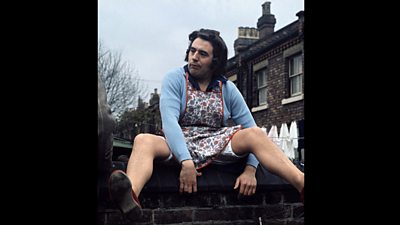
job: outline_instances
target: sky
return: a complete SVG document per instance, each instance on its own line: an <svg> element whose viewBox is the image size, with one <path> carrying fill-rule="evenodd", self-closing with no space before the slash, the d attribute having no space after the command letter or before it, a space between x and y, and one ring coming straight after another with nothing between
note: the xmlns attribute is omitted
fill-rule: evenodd
<svg viewBox="0 0 400 225"><path fill-rule="evenodd" d="M135 0L98 0L98 40L106 49L120 53L123 61L128 63L138 74L143 85L147 86L148 94L146 102L156 87L160 93L162 80L166 72L186 64L184 60L186 50L188 46L188 35L193 31L202 28L214 29L219 31L228 48L228 59L234 56L233 44L238 35L238 27L257 27L257 21L262 15L262 5L266 0ZM276 17L275 31L297 20L296 13L304 9L304 0L271 0L271 13Z"/></svg>

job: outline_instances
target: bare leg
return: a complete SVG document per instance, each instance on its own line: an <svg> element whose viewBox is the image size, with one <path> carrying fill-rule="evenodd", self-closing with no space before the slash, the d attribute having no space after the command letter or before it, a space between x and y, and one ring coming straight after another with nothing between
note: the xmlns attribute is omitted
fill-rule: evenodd
<svg viewBox="0 0 400 225"><path fill-rule="evenodd" d="M139 196L140 192L151 176L153 171L153 160L156 158L166 158L169 156L170 152L169 148L164 139L159 136L154 135L150 134L140 134L135 137L131 155L128 162L127 169L127 174L132 184L132 188L136 195Z"/></svg>
<svg viewBox="0 0 400 225"><path fill-rule="evenodd" d="M254 154L259 161L262 166L266 168L271 172L279 176L284 179L291 184L300 192L301 192L304 186L304 173L299 170L289 159L282 151L267 135L267 134L257 127L253 127L238 131L232 138L232 149L235 153L239 155L250 152Z"/></svg>

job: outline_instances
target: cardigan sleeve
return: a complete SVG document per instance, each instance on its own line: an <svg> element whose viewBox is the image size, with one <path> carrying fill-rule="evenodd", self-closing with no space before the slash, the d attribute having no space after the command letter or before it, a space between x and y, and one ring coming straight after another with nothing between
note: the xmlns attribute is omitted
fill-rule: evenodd
<svg viewBox="0 0 400 225"><path fill-rule="evenodd" d="M229 100L231 108L230 110L232 119L233 120L235 124L239 124L243 126L242 127L246 128L253 127L257 126L255 121L242 95L238 89L231 81L227 81L227 94L228 92L227 100ZM248 164L256 168L257 168L259 162L254 155L255 154L250 153L247 159L247 164Z"/></svg>
<svg viewBox="0 0 400 225"><path fill-rule="evenodd" d="M183 160L192 159L188 149L180 126L178 122L180 117L181 102L183 98L183 93L185 89L185 80L180 70L175 70L167 73L163 80L161 88L160 103L160 111L162 123L162 128L168 145L173 154L179 162L182 162Z"/></svg>

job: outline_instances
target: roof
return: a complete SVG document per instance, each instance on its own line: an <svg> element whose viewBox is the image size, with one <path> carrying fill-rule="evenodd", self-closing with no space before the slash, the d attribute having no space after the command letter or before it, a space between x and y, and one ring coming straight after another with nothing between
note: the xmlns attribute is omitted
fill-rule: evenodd
<svg viewBox="0 0 400 225"><path fill-rule="evenodd" d="M279 44L284 42L291 38L296 37L299 33L299 28L298 30L299 23L298 19L290 24L273 33L270 37L260 39L247 47L247 48L240 53L240 57L236 55L228 60L227 65L228 71L232 69L237 65L239 58L245 61L258 56L274 48Z"/></svg>

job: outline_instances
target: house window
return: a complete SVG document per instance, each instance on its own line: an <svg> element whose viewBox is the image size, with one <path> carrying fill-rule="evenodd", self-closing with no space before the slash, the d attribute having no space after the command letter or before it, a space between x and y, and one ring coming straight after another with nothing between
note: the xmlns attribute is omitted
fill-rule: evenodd
<svg viewBox="0 0 400 225"><path fill-rule="evenodd" d="M264 69L258 70L256 73L257 81L258 99L258 105L263 105L267 104L267 70L265 67Z"/></svg>
<svg viewBox="0 0 400 225"><path fill-rule="evenodd" d="M297 55L289 59L289 75L290 93L290 97L302 94L303 90L302 89L303 66L302 59L301 55Z"/></svg>

